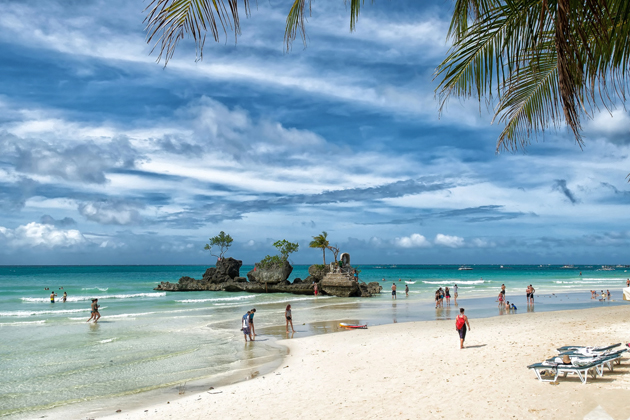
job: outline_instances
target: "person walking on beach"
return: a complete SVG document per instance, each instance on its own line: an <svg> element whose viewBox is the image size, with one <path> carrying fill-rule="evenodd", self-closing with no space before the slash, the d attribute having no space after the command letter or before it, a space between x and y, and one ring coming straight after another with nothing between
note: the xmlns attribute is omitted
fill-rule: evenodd
<svg viewBox="0 0 630 420"><path fill-rule="evenodd" d="M256 311L256 309L255 308L250 311L249 320L249 326L251 330L251 334L252 336L256 336L255 332L254 323L254 315Z"/></svg>
<svg viewBox="0 0 630 420"><path fill-rule="evenodd" d="M454 301L455 305L457 305L458 289L457 283L456 285L455 283L453 289L454 293L453 298L454 296Z"/></svg>
<svg viewBox="0 0 630 420"><path fill-rule="evenodd" d="M64 291L63 297L62 298L62 302L65 303L67 299L67 292Z"/></svg>
<svg viewBox="0 0 630 420"><path fill-rule="evenodd" d="M101 316L98 310L99 306L98 303L98 299L92 299L91 310L91 315L90 317L86 322L93 320L95 324Z"/></svg>
<svg viewBox="0 0 630 420"><path fill-rule="evenodd" d="M392 299L397 299L396 294L396 287L395 283L393 283L391 288L392 290Z"/></svg>
<svg viewBox="0 0 630 420"><path fill-rule="evenodd" d="M460 339L460 349L464 349L464 342L467 330L471 330L467 316L464 313L464 308L460 308L460 315L457 316L456 321L456 330L458 331Z"/></svg>
<svg viewBox="0 0 630 420"><path fill-rule="evenodd" d="M611 295L609 290L607 289L606 293L607 295L607 300L609 300L610 302Z"/></svg>
<svg viewBox="0 0 630 420"><path fill-rule="evenodd" d="M447 305L448 306L450 306L450 300L451 296L450 295L450 291L447 285L445 288L445 294Z"/></svg>
<svg viewBox="0 0 630 420"><path fill-rule="evenodd" d="M534 303L534 296L535 290L534 288L530 283L529 287L530 291L530 304L533 305Z"/></svg>
<svg viewBox="0 0 630 420"><path fill-rule="evenodd" d="M285 311L286 329L286 333L289 333L288 327L290 323L292 330L292 332L295 333L295 332L292 321L292 315L291 306L290 304L286 307Z"/></svg>
<svg viewBox="0 0 630 420"><path fill-rule="evenodd" d="M406 283L405 289L405 293L408 298L409 292L409 287Z"/></svg>
<svg viewBox="0 0 630 420"><path fill-rule="evenodd" d="M317 296L318 294L318 285L314 280L313 284L314 296Z"/></svg>
<svg viewBox="0 0 630 420"><path fill-rule="evenodd" d="M248 311L242 318L242 326L241 330L243 331L245 342L248 342L247 338L249 335L250 341L254 341L253 336L252 338L251 331L249 321L249 317L252 311Z"/></svg>

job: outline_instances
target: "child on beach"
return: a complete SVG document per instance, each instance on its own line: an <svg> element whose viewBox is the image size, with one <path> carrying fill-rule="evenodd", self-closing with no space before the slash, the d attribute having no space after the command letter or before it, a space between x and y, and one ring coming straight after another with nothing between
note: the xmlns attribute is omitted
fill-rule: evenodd
<svg viewBox="0 0 630 420"><path fill-rule="evenodd" d="M254 323L254 315L256 311L256 309L255 308L250 311L249 320L248 320L251 331L252 336L256 336L255 332Z"/></svg>
<svg viewBox="0 0 630 420"><path fill-rule="evenodd" d="M498 296L498 299L499 305L497 306L501 307L503 304L503 299L504 295L501 291Z"/></svg>
<svg viewBox="0 0 630 420"><path fill-rule="evenodd" d="M606 294L607 294L607 298L610 302L611 295L610 291L607 289Z"/></svg>
<svg viewBox="0 0 630 420"><path fill-rule="evenodd" d="M289 332L288 327L290 322L293 334L295 332L292 321L292 315L291 306L290 304L286 306L285 312L286 328L286 332L287 334Z"/></svg>
<svg viewBox="0 0 630 420"><path fill-rule="evenodd" d="M253 338L251 334L251 330L249 326L249 316L251 313L251 311L248 311L242 318L242 326L241 330L243 331L245 342L248 342L247 338L249 335L250 341L253 341Z"/></svg>

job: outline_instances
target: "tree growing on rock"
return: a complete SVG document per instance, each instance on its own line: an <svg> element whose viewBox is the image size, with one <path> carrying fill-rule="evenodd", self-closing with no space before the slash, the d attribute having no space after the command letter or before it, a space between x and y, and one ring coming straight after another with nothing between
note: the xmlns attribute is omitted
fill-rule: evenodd
<svg viewBox="0 0 630 420"><path fill-rule="evenodd" d="M335 246L331 245L327 247L333 254L334 258L334 262L337 263L338 261L338 256L340 252L340 249L337 244L333 245Z"/></svg>
<svg viewBox="0 0 630 420"><path fill-rule="evenodd" d="M211 255L216 257L222 259L229 248L232 244L233 240L231 236L222 231L218 235L209 239L210 243L205 245L204 249L209 250ZM218 255L213 252L212 247L218 247L219 250Z"/></svg>
<svg viewBox="0 0 630 420"><path fill-rule="evenodd" d="M326 231L323 231L321 235L313 236L313 241L309 242L309 247L314 248L321 248L323 252L323 264L326 265L325 258L325 252L327 248L328 250L329 245L330 245L328 240L327 239L327 235L328 235Z"/></svg>
<svg viewBox="0 0 630 420"><path fill-rule="evenodd" d="M281 259L284 261L288 260L289 254L299 251L299 244L290 242L284 239L277 241L272 245L278 249L281 255Z"/></svg>
<svg viewBox="0 0 630 420"><path fill-rule="evenodd" d="M275 256L268 255L264 258L258 263L256 265L262 268L269 268L283 265L287 261L290 254L298 251L299 247L299 243L293 243L284 239L276 241L273 245L280 253L280 255L273 255Z"/></svg>

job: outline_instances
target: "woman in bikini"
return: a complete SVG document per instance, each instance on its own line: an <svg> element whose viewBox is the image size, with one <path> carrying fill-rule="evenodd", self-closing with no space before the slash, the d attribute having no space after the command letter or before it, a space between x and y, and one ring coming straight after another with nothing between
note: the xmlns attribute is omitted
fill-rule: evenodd
<svg viewBox="0 0 630 420"><path fill-rule="evenodd" d="M285 311L286 329L286 333L289 333L288 327L290 323L292 330L292 332L295 333L295 332L292 321L292 315L291 306L290 304L286 307Z"/></svg>
<svg viewBox="0 0 630 420"><path fill-rule="evenodd" d="M451 296L450 295L450 291L448 286L446 286L445 289L445 294L447 305L448 306L450 306L450 300Z"/></svg>

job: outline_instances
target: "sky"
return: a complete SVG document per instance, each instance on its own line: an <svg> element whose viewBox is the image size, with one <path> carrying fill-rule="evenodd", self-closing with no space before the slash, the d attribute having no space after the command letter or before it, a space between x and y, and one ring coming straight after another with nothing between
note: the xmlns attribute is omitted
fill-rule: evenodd
<svg viewBox="0 0 630 420"><path fill-rule="evenodd" d="M378 1L364 6L355 33L349 31L349 12L342 1L314 1L308 23L306 48L298 38L289 52L284 51L284 24L290 1L260 1L241 22L242 32L237 41L229 30L219 43L207 40L202 61L196 60L194 42L184 39L166 68L151 51L144 28L146 0L53 1L0 0L0 152L0 264L212 264L215 258L203 249L209 238L224 230L235 239L228 254L249 265L274 252L273 242L283 238L301 245L290 261L300 265L321 262L321 251L307 247L312 237L326 230L330 243L351 254L353 263L430 264L630 264L629 187L626 177L630 171L630 116L621 106L610 113L603 110L584 122L585 147L581 150L565 127L536 136L525 151L494 153L501 126L476 99L452 99L440 115L434 72L449 49L446 35L453 1Z"/></svg>

